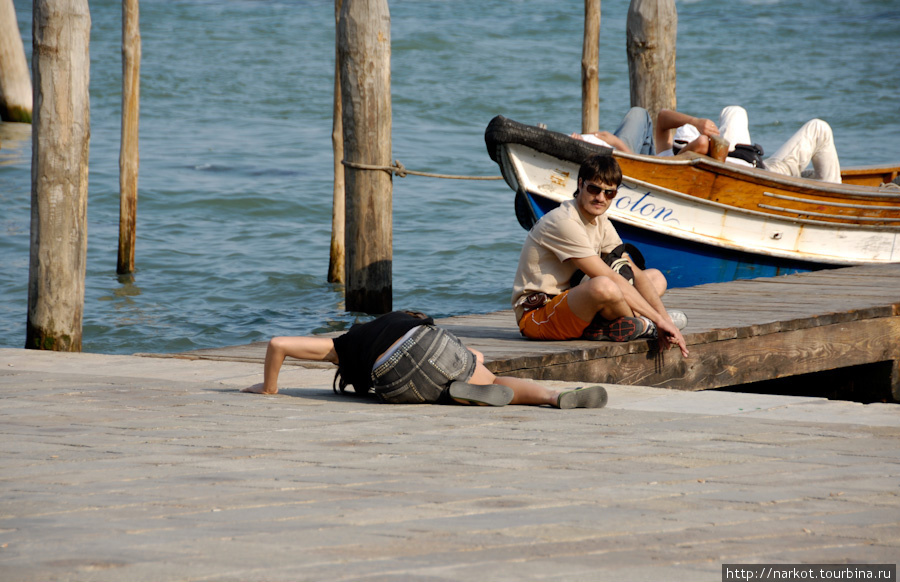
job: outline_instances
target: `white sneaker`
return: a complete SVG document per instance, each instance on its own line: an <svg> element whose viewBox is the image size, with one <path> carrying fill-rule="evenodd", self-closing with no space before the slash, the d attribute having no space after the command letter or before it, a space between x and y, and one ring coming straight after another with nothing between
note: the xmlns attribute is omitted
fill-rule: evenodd
<svg viewBox="0 0 900 582"><path fill-rule="evenodd" d="M683 311L679 310L672 310L667 312L672 320L675 326L680 330L684 329L688 324L688 320L687 316Z"/></svg>
<svg viewBox="0 0 900 582"><path fill-rule="evenodd" d="M647 338L656 339L658 336L658 330L656 324L648 318L641 315L637 317L644 321L646 325L646 329L637 337L642 338Z"/></svg>

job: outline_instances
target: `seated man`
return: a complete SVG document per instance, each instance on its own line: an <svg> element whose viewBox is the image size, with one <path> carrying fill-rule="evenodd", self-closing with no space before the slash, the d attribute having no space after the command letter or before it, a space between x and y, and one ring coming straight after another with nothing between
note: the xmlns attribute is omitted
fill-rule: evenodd
<svg viewBox="0 0 900 582"><path fill-rule="evenodd" d="M805 124L771 156L762 161L761 168L778 174L801 177L807 166L812 162L814 179L841 184L840 164L834 143L832 128L821 119L813 119ZM717 128L710 120L693 118L681 113L666 109L659 111L655 133L660 155L673 155L672 146L678 145L678 138L692 142L719 135L729 143L729 154L727 162L750 166L755 165L734 155L736 145L752 146L746 109L739 106L728 106L722 110Z"/></svg>
<svg viewBox="0 0 900 582"><path fill-rule="evenodd" d="M594 155L581 165L574 199L564 202L539 220L528 234L522 250L514 283L512 301L521 333L529 338L546 340L593 339L628 341L642 337L658 337L661 350L677 345L686 358L688 354L684 338L663 305L661 298L667 286L664 275L656 269L641 270L631 262L633 285L611 268L601 257L623 243L606 214L622 180L621 170L615 159L608 155ZM578 269L590 278L572 287L571 280Z"/></svg>

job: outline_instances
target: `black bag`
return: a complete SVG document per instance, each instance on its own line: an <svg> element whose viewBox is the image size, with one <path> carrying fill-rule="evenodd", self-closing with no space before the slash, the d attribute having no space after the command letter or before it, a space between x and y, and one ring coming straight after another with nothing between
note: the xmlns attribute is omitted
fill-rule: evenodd
<svg viewBox="0 0 900 582"><path fill-rule="evenodd" d="M641 252L633 245L629 243L624 243L613 249L607 256L603 258L604 262L616 272L625 278L630 284L634 285L634 274L628 259L623 255L627 253L636 266L642 270L645 268L645 260ZM570 280L570 284L573 288L581 282L585 275L581 270L577 270Z"/></svg>
<svg viewBox="0 0 900 582"><path fill-rule="evenodd" d="M734 151L728 152L728 156L746 161L756 168L765 169L765 166L763 161L764 151L762 147L758 144L749 145L745 144L736 144Z"/></svg>

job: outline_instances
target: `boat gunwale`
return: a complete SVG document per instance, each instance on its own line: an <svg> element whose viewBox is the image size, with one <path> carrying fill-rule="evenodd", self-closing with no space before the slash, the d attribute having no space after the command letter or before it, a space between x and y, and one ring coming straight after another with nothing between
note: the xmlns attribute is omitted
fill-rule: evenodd
<svg viewBox="0 0 900 582"><path fill-rule="evenodd" d="M810 204L816 204L844 208L850 208L864 210L882 210L895 211L900 210L897 206L884 206L870 205L852 204L833 201L824 201L800 198L777 193L763 192L763 196L777 199ZM898 220L896 219L886 219L889 220ZM854 216L853 218L858 218Z"/></svg>
<svg viewBox="0 0 900 582"><path fill-rule="evenodd" d="M881 202L885 200L895 200L900 204L900 190L894 191L884 188L854 184L839 184L806 178L781 175L757 168L745 167L736 164L721 162L707 156L691 152L670 158L622 152L615 150L613 156L657 166L684 166L695 167L700 170L763 186L774 183L780 189L796 191L801 190L808 195L829 198L835 197L859 199L870 199L875 202Z"/></svg>

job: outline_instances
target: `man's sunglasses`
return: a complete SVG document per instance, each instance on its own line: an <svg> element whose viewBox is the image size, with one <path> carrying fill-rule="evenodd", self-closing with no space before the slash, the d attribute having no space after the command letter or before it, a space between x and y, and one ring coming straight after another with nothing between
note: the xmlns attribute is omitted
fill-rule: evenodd
<svg viewBox="0 0 900 582"><path fill-rule="evenodd" d="M590 195L595 196L602 194L605 198L610 199L614 199L617 194L618 188L602 188L596 184L588 183L586 186L586 190Z"/></svg>

